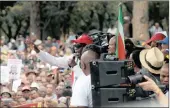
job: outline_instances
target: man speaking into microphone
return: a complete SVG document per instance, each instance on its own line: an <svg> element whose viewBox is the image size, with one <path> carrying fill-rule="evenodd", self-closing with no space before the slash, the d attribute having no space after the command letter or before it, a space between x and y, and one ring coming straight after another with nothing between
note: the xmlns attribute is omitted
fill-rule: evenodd
<svg viewBox="0 0 170 108"><path fill-rule="evenodd" d="M72 75L73 76L72 79L72 89L74 86L74 84L78 78L78 77L82 75L83 73L80 67L79 62L80 64L80 59L82 52L82 51L85 46L93 43L93 41L87 34L83 34L75 40L72 41L74 44L75 42L74 46L75 54L74 54L67 58L65 57L55 57L46 52L43 51L38 49L36 45L32 44L33 46L33 48L38 55L41 60L45 62L51 64L49 65L56 66L62 68L64 68L71 67L73 72Z"/></svg>

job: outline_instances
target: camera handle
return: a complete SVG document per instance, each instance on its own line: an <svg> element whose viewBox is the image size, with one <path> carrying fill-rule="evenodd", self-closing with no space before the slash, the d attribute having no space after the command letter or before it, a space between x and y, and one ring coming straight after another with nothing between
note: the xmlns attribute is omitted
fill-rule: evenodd
<svg viewBox="0 0 170 108"><path fill-rule="evenodd" d="M111 55L107 53L102 53L100 57L100 60L107 61L118 61L118 59L115 55Z"/></svg>

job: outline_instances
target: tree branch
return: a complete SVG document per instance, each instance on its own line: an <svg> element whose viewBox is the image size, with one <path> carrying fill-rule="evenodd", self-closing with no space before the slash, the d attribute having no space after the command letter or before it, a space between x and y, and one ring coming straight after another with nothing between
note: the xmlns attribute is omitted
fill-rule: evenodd
<svg viewBox="0 0 170 108"><path fill-rule="evenodd" d="M5 34L6 35L8 36L8 34L2 26L1 28L2 30Z"/></svg>
<svg viewBox="0 0 170 108"><path fill-rule="evenodd" d="M17 23L16 22L17 28L17 29L14 35L15 38L18 34L21 28L22 24L22 20L19 20L19 24Z"/></svg>

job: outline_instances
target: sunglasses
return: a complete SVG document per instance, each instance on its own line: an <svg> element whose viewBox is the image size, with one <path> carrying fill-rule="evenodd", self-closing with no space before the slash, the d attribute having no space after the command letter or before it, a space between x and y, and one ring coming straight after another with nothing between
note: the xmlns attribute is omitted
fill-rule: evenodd
<svg viewBox="0 0 170 108"><path fill-rule="evenodd" d="M71 87L69 86L67 86L66 89L71 89Z"/></svg>
<svg viewBox="0 0 170 108"><path fill-rule="evenodd" d="M74 48L78 49L84 47L86 45L84 44L78 43L80 44L76 44L75 43Z"/></svg>

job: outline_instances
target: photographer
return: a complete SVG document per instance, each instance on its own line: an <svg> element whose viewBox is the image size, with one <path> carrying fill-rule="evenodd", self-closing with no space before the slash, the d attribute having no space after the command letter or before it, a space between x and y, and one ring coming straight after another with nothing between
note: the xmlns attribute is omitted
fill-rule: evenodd
<svg viewBox="0 0 170 108"><path fill-rule="evenodd" d="M137 84L145 90L148 91L153 91L156 95L157 100L159 101L161 105L166 106L168 106L168 99L161 90L156 84L153 80L146 76L143 77L148 81Z"/></svg>
<svg viewBox="0 0 170 108"><path fill-rule="evenodd" d="M145 70L149 71L149 73L145 71L143 71L144 75L148 74L155 79L153 79L158 85L160 82L160 72L164 62L164 56L162 52L156 47L152 47L154 48L142 50L140 53L140 61L144 69L147 69Z"/></svg>

